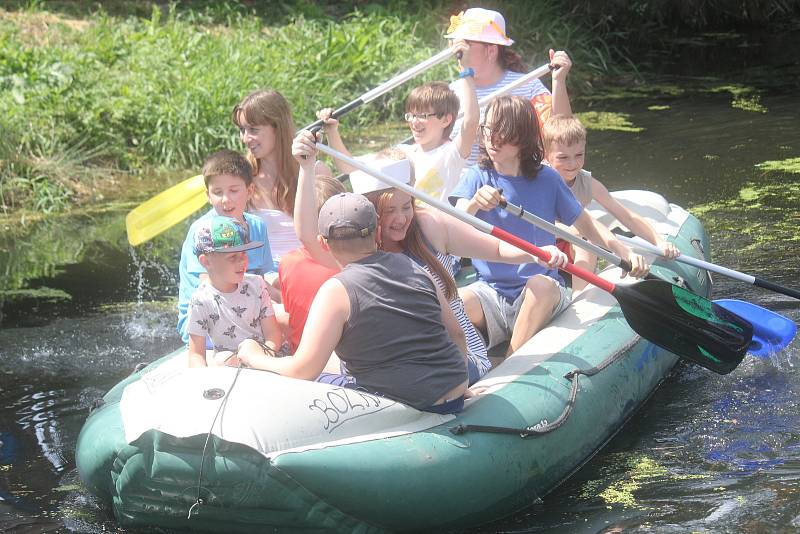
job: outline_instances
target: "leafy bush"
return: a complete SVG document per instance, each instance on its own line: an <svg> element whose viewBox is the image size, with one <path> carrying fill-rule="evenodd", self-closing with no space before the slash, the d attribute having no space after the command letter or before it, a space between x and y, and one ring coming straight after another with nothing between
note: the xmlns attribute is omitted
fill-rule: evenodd
<svg viewBox="0 0 800 534"><path fill-rule="evenodd" d="M88 12L84 3L35 2L15 12L0 11L0 120L3 138L0 144L0 205L4 210L23 206L44 211L59 210L92 191L94 182L112 170L135 173L155 167L178 169L196 168L206 154L223 147L241 148L229 117L232 107L250 91L267 87L281 91L292 104L298 127L313 120L316 108L341 105L393 75L429 57L446 46L442 34L452 11L448 2L415 2L361 3L355 8L340 2L315 3L304 1L278 4L269 8L240 3L195 2L185 5L150 3L149 16L143 16L143 3L107 2L108 11ZM578 80L605 71L614 52L561 12L558 0L539 0L534 3L493 3L509 19L509 32L531 67L545 62L547 47L566 48L576 56ZM453 78L456 68L454 62L438 67L374 103L347 116L346 127L367 127L399 116L407 90L425 80ZM37 32L37 23L47 28Z"/></svg>

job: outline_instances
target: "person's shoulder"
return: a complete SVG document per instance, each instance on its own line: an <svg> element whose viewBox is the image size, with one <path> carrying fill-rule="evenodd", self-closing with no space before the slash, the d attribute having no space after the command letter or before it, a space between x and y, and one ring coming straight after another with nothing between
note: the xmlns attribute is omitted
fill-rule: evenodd
<svg viewBox="0 0 800 534"><path fill-rule="evenodd" d="M548 165L542 164L537 172L536 179L547 183L551 183L556 185L559 183L563 183L563 180L558 172L554 169Z"/></svg>
<svg viewBox="0 0 800 534"><path fill-rule="evenodd" d="M187 232L187 239L189 238L193 239L198 227L207 219L215 214L216 214L215 209L212 207L191 223Z"/></svg>
<svg viewBox="0 0 800 534"><path fill-rule="evenodd" d="M465 167L462 174L462 179L468 179L481 182L486 182L489 178L489 171L481 168L478 164L475 164L470 166Z"/></svg>
<svg viewBox="0 0 800 534"><path fill-rule="evenodd" d="M244 218L251 230L251 236L255 231L259 232L266 231L266 224L263 218L255 214L247 212L243 213Z"/></svg>
<svg viewBox="0 0 800 534"><path fill-rule="evenodd" d="M262 276L250 273L244 273L243 283L248 283L254 286L259 287L266 283Z"/></svg>

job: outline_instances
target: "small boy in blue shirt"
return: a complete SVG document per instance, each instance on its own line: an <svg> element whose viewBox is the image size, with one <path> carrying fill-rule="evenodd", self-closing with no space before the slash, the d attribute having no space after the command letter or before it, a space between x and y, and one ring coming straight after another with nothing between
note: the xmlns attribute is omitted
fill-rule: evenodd
<svg viewBox="0 0 800 534"><path fill-rule="evenodd" d="M194 252L195 238L199 228L211 217L220 215L233 218L247 228L250 239L264 243L263 247L247 250L248 267L247 272L259 275L275 272L264 222L258 217L245 213L245 209L253 191L252 168L244 156L232 150L221 150L208 157L202 169L208 197L212 209L195 221L190 227L182 247L179 269L180 280L178 310L178 331L184 343L188 343L187 320L188 309L192 295L199 285L201 275L205 276L206 270Z"/></svg>

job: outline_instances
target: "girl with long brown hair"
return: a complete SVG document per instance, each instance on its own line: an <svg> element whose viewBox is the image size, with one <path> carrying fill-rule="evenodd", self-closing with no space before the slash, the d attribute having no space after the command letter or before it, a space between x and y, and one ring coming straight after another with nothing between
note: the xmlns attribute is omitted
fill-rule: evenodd
<svg viewBox="0 0 800 534"><path fill-rule="evenodd" d="M283 254L300 246L292 224L299 167L291 152L292 140L295 134L295 127L289 104L277 90L260 90L250 94L234 107L231 118L240 131L240 137L247 150L247 157L253 168L255 191L248 210L263 219L267 225L270 246L276 268ZM325 164L318 162L315 171L318 175L331 176L331 172Z"/></svg>

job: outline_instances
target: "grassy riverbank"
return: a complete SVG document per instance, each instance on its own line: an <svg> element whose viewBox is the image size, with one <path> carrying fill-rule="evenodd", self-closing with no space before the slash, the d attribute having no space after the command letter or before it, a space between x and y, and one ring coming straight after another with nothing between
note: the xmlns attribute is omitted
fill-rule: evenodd
<svg viewBox="0 0 800 534"><path fill-rule="evenodd" d="M398 72L436 53L446 45L441 36L451 14L448 3L437 1L423 2L357 3L358 7L300 1L266 9L253 4L201 2L183 6L150 2L111 2L85 7L85 3L41 1L0 9L0 89L0 131L0 210L58 211L91 200L131 195L131 189L142 188L137 176L159 170L196 169L206 154L221 147L241 148L228 115L234 104L249 91L263 87L277 88L291 101L298 126L309 122L318 107L342 104ZM558 0L537 0L534 5L501 5L511 23L508 30L531 65L545 62L547 47L568 48L582 66L573 85L583 85L607 72L614 51L597 37L590 38L560 9ZM368 105L347 118L346 126L366 127L398 116L407 88L396 90L376 104ZM453 78L455 66L448 63L415 80Z"/></svg>

